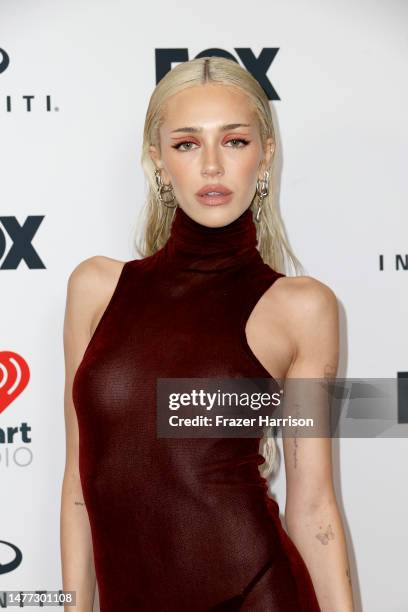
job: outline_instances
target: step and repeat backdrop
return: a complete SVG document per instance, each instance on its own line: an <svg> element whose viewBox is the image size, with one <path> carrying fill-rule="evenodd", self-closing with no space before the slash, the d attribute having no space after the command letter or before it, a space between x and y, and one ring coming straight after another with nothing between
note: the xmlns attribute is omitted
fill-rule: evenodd
<svg viewBox="0 0 408 612"><path fill-rule="evenodd" d="M186 1L149 3L65 0L0 0L0 590L56 590L62 587L59 538L60 496L65 459L63 321L68 276L80 261L97 254L124 260L135 258L134 239L140 230L138 218L147 191L140 163L143 123L149 97L158 80L178 63L203 54L226 54L255 74L268 94L276 126L279 200L289 239L307 274L329 285L338 296L341 332L340 377L398 378L408 371L407 302L408 249L407 112L408 3L403 0L273 1L222 3L209 0L199 7ZM406 575L408 490L406 484L408 444L403 411L390 436L381 429L376 437L333 439L333 469L339 505L343 513L357 610L372 612L407 612L408 592ZM285 497L284 458L272 482L272 490L283 513Z"/></svg>

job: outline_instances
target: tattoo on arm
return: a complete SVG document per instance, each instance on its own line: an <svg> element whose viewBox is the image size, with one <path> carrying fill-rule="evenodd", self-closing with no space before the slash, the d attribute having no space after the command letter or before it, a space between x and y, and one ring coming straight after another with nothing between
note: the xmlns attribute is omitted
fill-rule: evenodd
<svg viewBox="0 0 408 612"><path fill-rule="evenodd" d="M294 466L296 469L297 465L297 452L298 442L296 437L293 438L293 443L294 447L293 448Z"/></svg>
<svg viewBox="0 0 408 612"><path fill-rule="evenodd" d="M348 566L346 569L346 574L350 587L352 583L351 582L350 571Z"/></svg>
<svg viewBox="0 0 408 612"><path fill-rule="evenodd" d="M295 433L293 440L293 449L294 465L295 469L297 466L297 457L298 441ZM295 403L295 414L297 418L299 415L299 404ZM297 426L294 431L297 432Z"/></svg>
<svg viewBox="0 0 408 612"><path fill-rule="evenodd" d="M77 505L83 505L84 507L85 503L80 501L75 501L74 504Z"/></svg>
<svg viewBox="0 0 408 612"><path fill-rule="evenodd" d="M322 531L317 534L316 533L316 537L323 545L327 545L330 539L334 539L334 533L332 529L330 523L325 530L326 531ZM320 525L319 527L320 531L322 528Z"/></svg>

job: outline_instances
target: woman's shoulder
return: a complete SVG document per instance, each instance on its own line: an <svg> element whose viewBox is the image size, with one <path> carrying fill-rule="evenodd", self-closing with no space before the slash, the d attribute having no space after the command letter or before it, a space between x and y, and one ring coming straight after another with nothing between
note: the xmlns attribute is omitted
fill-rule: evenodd
<svg viewBox="0 0 408 612"><path fill-rule="evenodd" d="M70 275L68 281L68 285L71 291L85 292L94 296L107 293L114 289L120 276L126 262L100 255L96 255L87 258L75 266Z"/></svg>
<svg viewBox="0 0 408 612"><path fill-rule="evenodd" d="M265 294L265 306L271 310L275 315L280 313L282 319L286 319L291 328L297 322L299 326L306 327L320 323L324 317L328 317L337 316L337 298L335 293L328 285L313 277L309 276L279 276Z"/></svg>
<svg viewBox="0 0 408 612"><path fill-rule="evenodd" d="M76 305L77 317L81 316L91 323L98 318L99 314L104 311L114 292L126 262L100 255L96 255L85 259L75 266L68 278L67 294L68 302L74 309Z"/></svg>
<svg viewBox="0 0 408 612"><path fill-rule="evenodd" d="M90 283L108 283L120 275L122 269L127 262L118 260L102 255L94 255L83 260L75 266L70 275L69 280L76 284L84 282L87 284Z"/></svg>
<svg viewBox="0 0 408 612"><path fill-rule="evenodd" d="M334 292L328 285L313 277L304 275L306 276L282 276L277 279L269 289L276 294L283 300L288 299L292 304L295 297L297 302L308 304L324 302L332 299L336 297Z"/></svg>

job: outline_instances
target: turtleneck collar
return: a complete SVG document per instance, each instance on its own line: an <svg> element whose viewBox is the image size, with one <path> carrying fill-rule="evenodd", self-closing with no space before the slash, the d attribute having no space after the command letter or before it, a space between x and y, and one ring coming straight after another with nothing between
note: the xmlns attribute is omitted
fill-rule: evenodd
<svg viewBox="0 0 408 612"><path fill-rule="evenodd" d="M239 267L256 257L261 258L257 246L256 228L251 209L247 208L240 216L225 226L217 227L206 226L194 220L178 206L175 213L169 237L163 249L169 260L182 269L205 271L215 271Z"/></svg>

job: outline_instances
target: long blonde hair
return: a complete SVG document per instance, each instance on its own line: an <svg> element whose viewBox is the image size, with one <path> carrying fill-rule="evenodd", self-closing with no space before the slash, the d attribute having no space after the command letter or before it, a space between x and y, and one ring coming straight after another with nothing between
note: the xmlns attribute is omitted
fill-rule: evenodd
<svg viewBox="0 0 408 612"><path fill-rule="evenodd" d="M296 274L302 271L302 266L290 248L278 207L275 191L272 187L275 183L274 177L276 145L275 133L269 101L264 91L256 79L245 69L231 59L215 56L197 58L180 64L165 74L156 86L151 96L145 117L141 163L147 182L148 191L146 201L141 213L144 230L141 239L135 241L135 248L141 257L150 256L163 246L169 237L175 210L165 206L158 200L157 189L154 175L155 165L149 154L149 147L154 144L160 153L160 139L159 128L164 119L163 111L165 103L169 97L187 88L208 83L233 86L246 93L256 112L263 146L268 137L272 137L275 147L268 170L271 178L268 195L264 198L260 221L255 223L257 230L257 247L265 263L275 270L286 274L290 266ZM273 431L268 427L261 441L261 451L266 460L260 467L260 472L265 477L271 475L274 470L278 451ZM255 193L251 205L254 221L257 207L257 198Z"/></svg>

